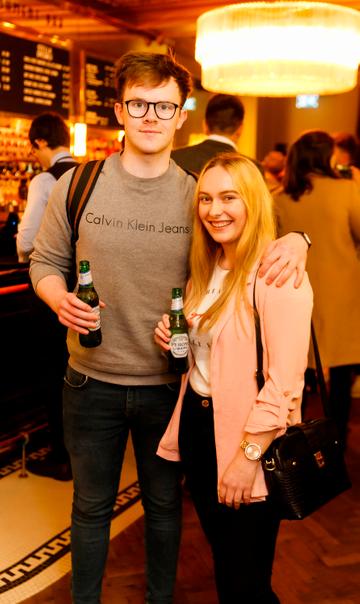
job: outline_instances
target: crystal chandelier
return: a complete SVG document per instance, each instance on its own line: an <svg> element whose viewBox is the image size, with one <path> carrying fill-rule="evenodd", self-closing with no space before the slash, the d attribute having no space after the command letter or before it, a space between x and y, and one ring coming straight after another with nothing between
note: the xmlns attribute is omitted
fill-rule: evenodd
<svg viewBox="0 0 360 604"><path fill-rule="evenodd" d="M343 6L318 2L286 1L240 3L222 7L205 13L198 18L195 58L202 66L202 86L209 91L255 96L281 97L302 94L333 94L348 91L356 86L358 67L360 60L360 12Z"/></svg>

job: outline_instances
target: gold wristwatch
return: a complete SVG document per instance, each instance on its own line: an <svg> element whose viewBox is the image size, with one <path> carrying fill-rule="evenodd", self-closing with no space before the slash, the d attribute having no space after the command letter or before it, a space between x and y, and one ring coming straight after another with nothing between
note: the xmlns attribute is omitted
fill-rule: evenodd
<svg viewBox="0 0 360 604"><path fill-rule="evenodd" d="M256 443L251 443L246 440L242 440L240 444L240 446L244 451L245 457L250 460L253 461L259 461L261 458L262 454L262 450L260 445Z"/></svg>

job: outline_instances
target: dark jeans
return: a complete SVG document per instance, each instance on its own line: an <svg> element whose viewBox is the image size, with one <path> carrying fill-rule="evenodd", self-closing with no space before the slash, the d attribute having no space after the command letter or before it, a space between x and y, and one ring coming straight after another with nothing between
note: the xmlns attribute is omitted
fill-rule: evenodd
<svg viewBox="0 0 360 604"><path fill-rule="evenodd" d="M188 487L192 496L201 524L212 549L217 590L220 604L278 604L279 600L271 587L271 578L276 539L280 522L275 511L267 501L242 505L238 511L217 502L217 471L212 401L208 397L209 406L202 406L203 398L188 388L184 401L180 426L179 445Z"/></svg>
<svg viewBox="0 0 360 604"><path fill-rule="evenodd" d="M71 543L72 555L72 588L74 604L100 604L101 585L108 551L110 523L128 436L131 430L145 515L145 536L147 560L147 603L152 604L171 604L175 579L181 527L181 497L179 465L162 459L156 455L158 443L170 419L178 394L177 384L142 387L129 387L105 383L87 377L68 367L64 387L64 418L65 440L70 455L74 481Z"/></svg>
<svg viewBox="0 0 360 604"><path fill-rule="evenodd" d="M351 392L352 378L354 366L350 365L344 365L330 368L329 406L331 417L333 417L336 422L339 431L339 435L345 447L346 446L348 426L352 400L351 397Z"/></svg>
<svg viewBox="0 0 360 604"><path fill-rule="evenodd" d="M342 443L346 447L348 427L352 401L351 392L352 380L354 372L356 372L356 365L345 365L343 366L330 367L329 371L330 379L328 397L328 403L330 416L335 420ZM302 409L302 416L305 417L310 394L316 393L319 390L317 386L317 380L315 370L307 369L305 376L305 381L306 385L303 392Z"/></svg>
<svg viewBox="0 0 360 604"><path fill-rule="evenodd" d="M34 298L32 302L33 311L41 318L42 332L42 340L44 340L46 353L45 364L46 362L46 406L49 434L49 443L51 450L52 461L56 463L69 463L69 456L64 443L63 420L63 392L64 376L68 362L68 352L66 342L67 332L67 328L60 323L56 314L41 300L34 293Z"/></svg>

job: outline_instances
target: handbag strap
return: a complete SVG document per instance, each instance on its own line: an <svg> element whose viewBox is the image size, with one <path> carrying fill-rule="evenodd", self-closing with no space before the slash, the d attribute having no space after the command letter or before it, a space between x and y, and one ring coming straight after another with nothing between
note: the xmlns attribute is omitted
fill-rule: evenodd
<svg viewBox="0 0 360 604"><path fill-rule="evenodd" d="M264 387L265 381L263 370L263 349L261 337L260 317L257 309L255 297L255 291L257 275L260 267L256 271L253 290L253 308L255 327L256 342L257 364L257 368L255 374L257 385L259 391Z"/></svg>
<svg viewBox="0 0 360 604"><path fill-rule="evenodd" d="M319 385L320 397L322 404L324 412L325 417L331 417L331 415L328 396L325 381L321 360L318 345L314 325L312 320L311 323L311 332L313 347L314 354L316 367L317 380Z"/></svg>
<svg viewBox="0 0 360 604"><path fill-rule="evenodd" d="M255 295L256 281L259 268L255 275L253 291L253 307L256 339L257 369L255 374L257 385L259 391L264 386L265 380L263 370L263 349L261 337L261 330L260 317L257 309ZM325 417L331 417L328 398L324 376L320 355L313 323L311 321L311 332L316 368L317 377L320 393L320 397Z"/></svg>

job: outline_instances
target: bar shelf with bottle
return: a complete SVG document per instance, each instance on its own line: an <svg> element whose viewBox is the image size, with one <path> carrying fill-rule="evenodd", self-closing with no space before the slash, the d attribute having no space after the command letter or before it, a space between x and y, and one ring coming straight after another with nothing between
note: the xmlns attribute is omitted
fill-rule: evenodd
<svg viewBox="0 0 360 604"><path fill-rule="evenodd" d="M31 158L28 138L27 134L31 123L30 119L15 117L5 117L4 115L0 117L0 226L3 226L9 213L15 211L19 213L20 217L25 208L27 196L27 192L28 184L33 175L39 172L41 168L39 164Z"/></svg>
<svg viewBox="0 0 360 604"><path fill-rule="evenodd" d="M122 147L122 141L124 133L123 130L118 129L98 128L92 126L88 126L87 133L87 154L85 160L93 160L104 159L113 153L121 151Z"/></svg>

